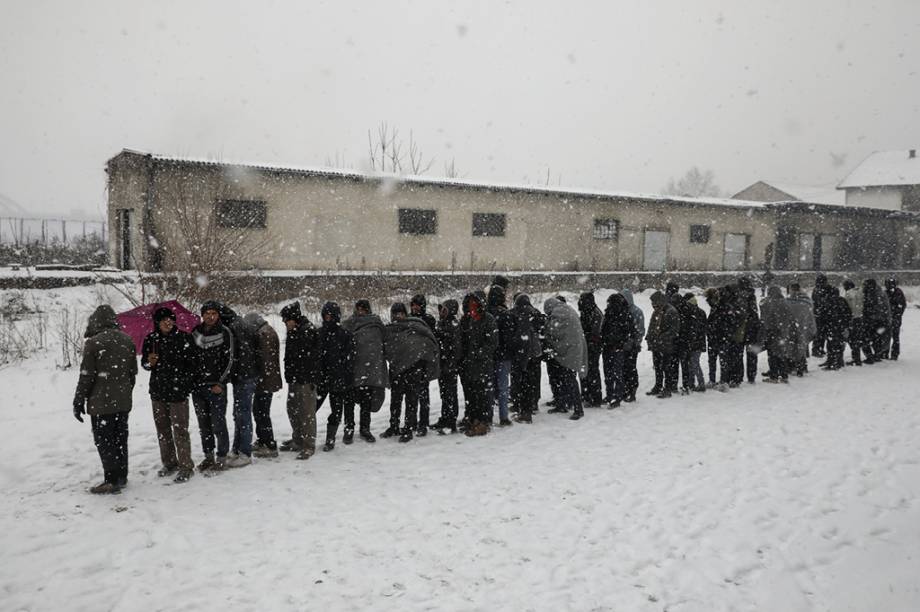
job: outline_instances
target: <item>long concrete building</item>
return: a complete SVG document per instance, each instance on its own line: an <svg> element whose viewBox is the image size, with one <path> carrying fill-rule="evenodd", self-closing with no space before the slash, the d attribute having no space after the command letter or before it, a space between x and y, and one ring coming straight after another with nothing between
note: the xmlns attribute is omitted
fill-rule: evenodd
<svg viewBox="0 0 920 612"><path fill-rule="evenodd" d="M125 150L107 161L109 244L111 262L124 269L210 273L219 270L366 271L679 271L899 269L916 265L919 218L910 212L831 206L799 201L770 203L732 199L667 197L417 178L400 178L339 171L277 167L175 158Z"/></svg>

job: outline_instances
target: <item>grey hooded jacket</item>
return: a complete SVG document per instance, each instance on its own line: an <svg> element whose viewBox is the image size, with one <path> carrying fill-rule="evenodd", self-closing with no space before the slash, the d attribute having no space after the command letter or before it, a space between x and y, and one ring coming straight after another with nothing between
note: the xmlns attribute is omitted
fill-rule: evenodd
<svg viewBox="0 0 920 612"><path fill-rule="evenodd" d="M635 325L638 339L644 338L646 333L645 324L645 318L642 309L635 305L632 290L625 288L619 291L619 293L624 296L629 304ZM641 350L641 341L636 346L637 350Z"/></svg>
<svg viewBox="0 0 920 612"><path fill-rule="evenodd" d="M579 315L571 306L551 297L544 302L544 311L547 316L544 332L545 341L551 358L564 367L581 375L585 375L588 358L587 349Z"/></svg>
<svg viewBox="0 0 920 612"><path fill-rule="evenodd" d="M420 361L425 361L428 380L434 380L438 378L440 371L440 356L438 342L430 328L422 319L410 316L402 320L395 320L386 326L384 353L389 364L391 378L399 375Z"/></svg>
<svg viewBox="0 0 920 612"><path fill-rule="evenodd" d="M379 316L374 314L354 315L345 320L341 326L353 335L355 352L353 362L353 378L355 387L376 387L383 388L387 386L388 378L387 365L384 356L384 350L385 328Z"/></svg>

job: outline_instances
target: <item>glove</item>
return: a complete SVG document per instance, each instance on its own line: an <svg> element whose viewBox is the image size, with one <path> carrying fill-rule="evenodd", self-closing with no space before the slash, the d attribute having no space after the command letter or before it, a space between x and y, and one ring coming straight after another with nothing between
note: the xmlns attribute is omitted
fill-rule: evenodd
<svg viewBox="0 0 920 612"><path fill-rule="evenodd" d="M82 423L84 420L82 415L86 413L84 401L75 399L73 405L73 412L75 419Z"/></svg>

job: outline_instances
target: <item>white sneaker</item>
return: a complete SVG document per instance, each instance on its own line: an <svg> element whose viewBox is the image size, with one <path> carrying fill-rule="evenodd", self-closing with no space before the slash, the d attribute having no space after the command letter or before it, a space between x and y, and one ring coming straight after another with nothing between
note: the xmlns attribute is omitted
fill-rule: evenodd
<svg viewBox="0 0 920 612"><path fill-rule="evenodd" d="M248 466L252 463L251 457L244 454L240 454L229 458L226 463L226 467L231 468L236 468Z"/></svg>

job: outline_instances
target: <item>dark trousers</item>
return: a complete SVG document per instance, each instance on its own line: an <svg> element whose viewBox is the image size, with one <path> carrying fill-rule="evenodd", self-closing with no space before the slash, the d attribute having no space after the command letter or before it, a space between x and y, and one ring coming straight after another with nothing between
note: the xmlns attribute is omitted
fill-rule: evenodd
<svg viewBox="0 0 920 612"><path fill-rule="evenodd" d="M888 359L890 352L890 329L888 325L884 323L875 323L872 329L872 339L873 351L876 357L882 359Z"/></svg>
<svg viewBox="0 0 920 612"><path fill-rule="evenodd" d="M827 340L827 327L824 315L820 316L816 316L816 333L812 347L812 355L818 357L825 355L825 347Z"/></svg>
<svg viewBox="0 0 920 612"><path fill-rule="evenodd" d="M746 344L744 347L743 354L745 362L745 371L748 382L752 383L756 382L758 366L758 353L747 349L751 346Z"/></svg>
<svg viewBox="0 0 920 612"><path fill-rule="evenodd" d="M898 359L900 352L900 334L902 322L902 317L893 317L892 324L890 330L890 338L891 342L890 349L890 355L891 359Z"/></svg>
<svg viewBox="0 0 920 612"><path fill-rule="evenodd" d="M833 335L829 335L827 339L827 365L829 368L838 369L844 367L844 357L843 357L845 345L843 338Z"/></svg>
<svg viewBox="0 0 920 612"><path fill-rule="evenodd" d="M605 350L603 352L603 366L605 385L607 394L606 398L608 402L621 401L627 394L625 371L625 363L627 359L627 351Z"/></svg>
<svg viewBox="0 0 920 612"><path fill-rule="evenodd" d="M591 405L599 405L602 401L601 374L600 370L601 350L589 344L588 349L587 373L582 382L581 397L584 403Z"/></svg>
<svg viewBox="0 0 920 612"><path fill-rule="evenodd" d="M770 374L770 379L780 379L784 380L788 379L788 362L785 357L780 356L772 352L768 352L768 366Z"/></svg>
<svg viewBox="0 0 920 612"><path fill-rule="evenodd" d="M551 362L547 362L547 373L552 396L553 401L556 402L558 408L559 398L562 392L560 386L560 381L558 376L559 372L558 369L550 366Z"/></svg>
<svg viewBox="0 0 920 612"><path fill-rule="evenodd" d="M637 364L639 348L624 352L624 384L626 396L635 396L639 386L638 369Z"/></svg>
<svg viewBox="0 0 920 612"><path fill-rule="evenodd" d="M864 332L862 318L852 318L849 330L849 336L848 340L851 348L851 356L854 364L861 364L861 356L864 339Z"/></svg>
<svg viewBox="0 0 920 612"><path fill-rule="evenodd" d="M327 427L326 436L327 440L334 440L345 408L348 391L344 390L330 390L328 395L330 406L330 413L327 419ZM352 411L352 417L351 430L354 427L353 416ZM347 425L345 429L350 429Z"/></svg>
<svg viewBox="0 0 920 612"><path fill-rule="evenodd" d="M391 380L391 404L390 409L391 413L390 422L391 426L398 429L404 400L405 406L404 428L415 429L418 422L418 413L419 399L423 388L428 387L427 372L424 363L419 363L402 372Z"/></svg>
<svg viewBox="0 0 920 612"><path fill-rule="evenodd" d="M345 402L344 417L346 430L354 430L355 424L354 409L357 404L359 410L359 431L363 432L370 431L371 421L371 414L373 410L374 394L374 387L366 386L352 388L348 393Z"/></svg>
<svg viewBox="0 0 920 612"><path fill-rule="evenodd" d="M104 473L104 481L111 484L120 486L126 483L128 472L128 423L129 411L105 415L92 415L91 420L94 442L100 457Z"/></svg>
<svg viewBox="0 0 920 612"><path fill-rule="evenodd" d="M194 392L192 396L202 444L202 449L205 455L213 455L216 442L217 457L224 457L228 454L230 445L226 419L227 397L225 388L223 393L217 394L211 392L210 388L206 388Z"/></svg>
<svg viewBox="0 0 920 612"><path fill-rule="evenodd" d="M731 385L739 385L743 380L743 376L744 370L742 361L744 349L743 345L730 342L725 345L720 353L721 377L721 382Z"/></svg>
<svg viewBox="0 0 920 612"><path fill-rule="evenodd" d="M273 449L276 448L276 442L274 438L270 411L273 395L271 392L257 390L254 397L253 404L253 418L255 422L256 436L258 442L262 445Z"/></svg>
<svg viewBox="0 0 920 612"><path fill-rule="evenodd" d="M677 391L678 382L678 357L675 352L665 353L658 351L653 351L653 363L655 375L655 388L661 390Z"/></svg>
<svg viewBox="0 0 920 612"><path fill-rule="evenodd" d="M708 352L708 366L709 384L716 384L718 380L717 374L720 354L718 349L710 346Z"/></svg>
<svg viewBox="0 0 920 612"><path fill-rule="evenodd" d="M525 363L517 361L512 362L511 377L511 394L515 406L521 416L530 417L536 411L539 398L539 390L541 374L541 360L537 358L532 358Z"/></svg>
<svg viewBox="0 0 920 612"><path fill-rule="evenodd" d="M444 425L451 426L456 425L458 414L458 378L456 373L442 375L438 379L439 393L441 400L441 420Z"/></svg>
<svg viewBox="0 0 920 612"><path fill-rule="evenodd" d="M494 394L492 376L488 375L482 378L461 378L466 402L467 414L470 423L481 423L490 424L490 412L492 409L493 398Z"/></svg>
<svg viewBox="0 0 920 612"><path fill-rule="evenodd" d="M426 380L419 391L418 406L418 426L427 428L429 426L430 418L430 399L429 382Z"/></svg>
<svg viewBox="0 0 920 612"><path fill-rule="evenodd" d="M558 389L559 395L556 399L557 403L555 408L561 408L578 413L583 413L583 406L576 372L564 367L554 360L548 361L548 367L555 377L558 382Z"/></svg>

